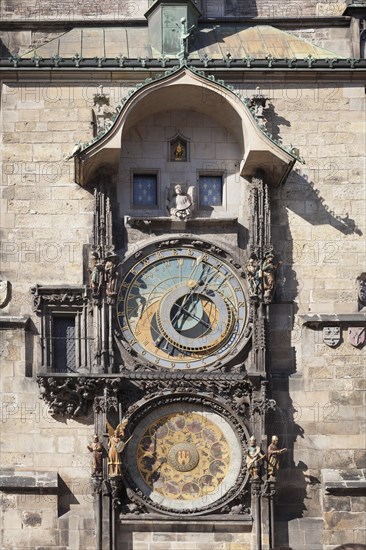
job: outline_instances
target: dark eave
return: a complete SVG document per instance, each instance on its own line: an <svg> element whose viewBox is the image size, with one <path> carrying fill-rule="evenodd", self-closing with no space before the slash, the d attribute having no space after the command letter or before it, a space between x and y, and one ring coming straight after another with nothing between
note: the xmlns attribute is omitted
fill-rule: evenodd
<svg viewBox="0 0 366 550"><path fill-rule="evenodd" d="M61 58L57 56L45 59L37 57L29 58L14 57L0 59L0 70L26 70L39 71L52 69L56 71L65 70L75 70L79 71L84 69L117 70L139 69L148 70L161 70L175 68L178 63L178 59L127 59L123 57L111 58L84 58L80 57L74 58ZM292 70L312 71L321 70L366 70L366 58L342 58L316 59L311 57L300 59L277 59L269 56L265 59L246 58L242 59L221 59L203 60L195 59L187 62L187 66L199 69L232 71L239 70Z"/></svg>
<svg viewBox="0 0 366 550"><path fill-rule="evenodd" d="M33 30L39 32L44 32L65 31L82 27L86 28L95 27L102 24L105 27L147 27L147 19L124 19L120 21L113 19L109 19L98 20L90 18L91 19L50 20L35 20L29 19L15 20L0 20L0 31L15 32L21 30ZM351 17L340 16L338 17L311 17L291 18L254 18L236 17L214 18L199 18L199 26L208 24L227 25L233 25L247 24L256 25L271 25L280 28L296 28L300 30L305 28L338 27L349 27Z"/></svg>

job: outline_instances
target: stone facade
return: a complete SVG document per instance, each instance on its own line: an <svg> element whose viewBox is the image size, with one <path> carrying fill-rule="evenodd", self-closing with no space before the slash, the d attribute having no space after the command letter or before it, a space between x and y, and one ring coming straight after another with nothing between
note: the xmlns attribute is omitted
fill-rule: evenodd
<svg viewBox="0 0 366 550"><path fill-rule="evenodd" d="M363 344L352 345L348 330L365 326L365 305L358 296L360 274L365 270L365 108L364 71L358 69L244 70L237 72L228 67L220 70L219 77L249 100L258 86L268 99L262 123L272 136L299 149L304 164L298 161L284 182L275 187L268 180L273 246L279 261L274 299L268 310L267 371L271 396L276 402L276 410L268 415L259 435L264 448L274 433L287 448L279 471L274 506L275 537L271 547L299 550L334 550L339 544L365 544L364 496L365 472L364 399L365 357ZM4 549L52 550L108 548L109 543L131 550L218 549L241 550L270 547L268 505L262 504L263 534L259 543L253 500L250 515L209 515L177 520L165 515L139 513L111 518L98 516L99 499L110 499L91 480L91 456L86 447L103 421L90 407L83 416L52 415L35 377L44 373L42 322L30 289L36 285L60 287L59 295L70 287L90 288L91 256L95 226L95 176L83 186L76 183L74 157L68 158L75 144L92 140L92 112L100 83L109 99L111 113L135 85L157 75L152 69L105 69L22 70L14 67L14 71L4 69L1 97L2 170L1 279L10 282L9 295L1 309L1 391L2 395L1 466L2 545ZM177 108L151 103L122 135L116 168L108 172L114 244L121 260L164 235L191 234L217 245L244 265L248 255L250 218L248 211L250 176L241 176L242 147L234 126L225 117L223 105L232 92L223 88L219 104L203 84L194 111L181 94L175 97ZM208 215L198 209L187 225L167 221L166 190L177 182L194 187L201 172L224 174L224 203ZM224 7L208 0L202 5L205 17L245 17L277 18L278 2L226 2ZM131 201L132 171L159 171L159 210L136 210ZM345 6L343 2L287 2L284 17L340 16ZM177 133L189 139L189 163L172 163L169 159L169 142ZM49 20L53 6L22 2L28 17ZM313 43L330 49L337 34L333 28L315 32ZM2 8L2 21L24 17L10 0ZM325 343L323 328L340 327L340 340L335 346ZM73 5L73 14L82 17L87 7L90 18L94 4ZM90 300L88 325L97 325L97 305ZM106 18L115 12L117 3L98 3ZM16 52L30 37L19 36L7 45ZM148 229L128 223L127 217L146 218ZM343 43L340 53L348 57L346 42L349 28L341 28ZM139 7L138 13L130 11L123 18L141 19L146 8ZM87 362L88 373L100 374L92 356ZM117 358L107 374L118 378ZM307 31L300 28L292 31L304 39ZM57 9L69 10L69 3L57 3ZM50 28L47 40L57 35L57 30ZM129 10L128 3L118 3L118 9ZM86 332L96 341L96 332ZM260 423L248 425L256 431Z"/></svg>

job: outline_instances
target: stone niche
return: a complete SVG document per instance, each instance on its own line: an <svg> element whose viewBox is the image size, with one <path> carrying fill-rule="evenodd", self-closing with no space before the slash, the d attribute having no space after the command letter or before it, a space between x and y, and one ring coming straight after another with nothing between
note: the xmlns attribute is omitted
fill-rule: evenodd
<svg viewBox="0 0 366 550"><path fill-rule="evenodd" d="M196 216L203 217L217 217L238 216L239 206L243 200L239 169L241 151L235 136L217 120L203 113L193 112L186 109L169 110L146 117L126 132L122 139L121 156L121 169L118 188L118 201L120 205L121 215L168 216L167 202L169 189L178 183L187 190L193 187ZM133 204L133 178L150 173L157 176L157 196L155 205L147 205ZM200 179L204 177L223 177L223 190L221 204L216 204L211 207L205 205L199 190ZM179 132L189 139L189 156L183 161L176 161L171 154L171 142L169 138Z"/></svg>

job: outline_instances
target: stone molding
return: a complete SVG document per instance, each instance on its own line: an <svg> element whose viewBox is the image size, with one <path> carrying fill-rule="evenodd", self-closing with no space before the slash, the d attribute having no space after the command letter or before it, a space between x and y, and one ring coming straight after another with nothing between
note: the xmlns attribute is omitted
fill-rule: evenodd
<svg viewBox="0 0 366 550"><path fill-rule="evenodd" d="M44 471L40 470L34 471L17 471L13 469L2 469L0 472L0 489L5 490L10 490L10 489L19 491L24 490L33 490L34 492L53 489L56 493L58 490L58 476L57 472Z"/></svg>
<svg viewBox="0 0 366 550"><path fill-rule="evenodd" d="M366 469L349 469L345 470L323 469L322 472L323 484L326 494L339 495L345 495L356 492L361 496L365 495L366 485Z"/></svg>
<svg viewBox="0 0 366 550"><path fill-rule="evenodd" d="M1 316L0 317L0 330L5 329L11 330L12 329L22 329L26 330L30 317L28 316L11 316L3 315Z"/></svg>
<svg viewBox="0 0 366 550"><path fill-rule="evenodd" d="M341 314L304 314L298 315L303 325L307 326L310 328L318 328L325 324L353 324L366 323L366 311L362 311L358 312Z"/></svg>

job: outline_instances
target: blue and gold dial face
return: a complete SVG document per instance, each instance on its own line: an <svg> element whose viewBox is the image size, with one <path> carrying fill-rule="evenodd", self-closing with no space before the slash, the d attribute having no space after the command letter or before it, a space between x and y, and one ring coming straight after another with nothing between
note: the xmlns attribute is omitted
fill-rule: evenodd
<svg viewBox="0 0 366 550"><path fill-rule="evenodd" d="M239 277L228 264L215 256L188 246L180 246L175 249L163 248L140 257L124 276L118 296L118 318L123 338L134 351L146 361L162 367L175 369L200 368L220 363L233 351L242 335L246 321L247 312L245 295Z"/></svg>

